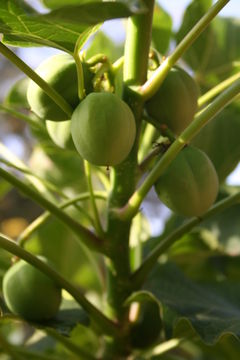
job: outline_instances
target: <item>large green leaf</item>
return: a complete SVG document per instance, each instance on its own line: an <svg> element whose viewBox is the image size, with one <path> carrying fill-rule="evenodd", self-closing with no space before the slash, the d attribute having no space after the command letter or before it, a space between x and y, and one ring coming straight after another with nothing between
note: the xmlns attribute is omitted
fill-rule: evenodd
<svg viewBox="0 0 240 360"><path fill-rule="evenodd" d="M37 46L35 45L47 46L60 49L60 50L73 52L75 44L80 34L87 31L91 34L93 30L90 25L95 25L106 20L122 17L127 17L144 9L138 1L120 2L107 2L101 3L97 2L84 4L75 6L66 6L51 12L45 15L41 15L22 0L12 0L10 1L0 1L0 30L4 35L4 42L16 46Z"/></svg>
<svg viewBox="0 0 240 360"><path fill-rule="evenodd" d="M95 2L102 2L102 0L42 0L42 3L47 7L51 9L54 9L69 5L79 5L84 3Z"/></svg>
<svg viewBox="0 0 240 360"><path fill-rule="evenodd" d="M172 20L169 14L162 8L157 4L156 3L155 8L153 20L152 37L152 46L156 49L161 53L164 54L168 49L172 32Z"/></svg>
<svg viewBox="0 0 240 360"><path fill-rule="evenodd" d="M106 1L102 3L100 2L93 2L87 3L80 5L70 6L66 6L53 10L49 13L40 16L39 18L44 20L51 21L63 24L77 24L94 25L101 22L112 19L128 17L136 13L141 13L146 11L146 8L139 2L132 0L129 1L120 1L118 2Z"/></svg>
<svg viewBox="0 0 240 360"><path fill-rule="evenodd" d="M201 284L192 281L188 278L173 264L167 264L163 265L159 265L152 273L147 282L145 288L153 293L162 303L172 315L165 318L166 326L173 329L177 323L184 318L191 322L192 326L206 343L211 344L215 343L223 334L231 333L240 336L240 285L238 281L227 281L212 282Z"/></svg>
<svg viewBox="0 0 240 360"><path fill-rule="evenodd" d="M211 71L218 67L225 65L231 66L232 61L236 60L240 54L239 41L240 43L240 24L239 20L228 18L220 18L218 17L212 21L210 25L207 28L186 52L184 58L192 68L201 74L207 71ZM206 12L212 3L212 0L195 0L187 7L182 24L176 36L178 44L183 38Z"/></svg>
<svg viewBox="0 0 240 360"><path fill-rule="evenodd" d="M37 12L31 8L25 6L25 2L22 0L13 0L9 1L0 1L0 30L4 35L4 42L16 46L37 46L35 45L47 46L67 51L73 51L76 42L79 36L87 27L86 25L78 24L67 27L59 24L55 24L42 20L36 18Z"/></svg>

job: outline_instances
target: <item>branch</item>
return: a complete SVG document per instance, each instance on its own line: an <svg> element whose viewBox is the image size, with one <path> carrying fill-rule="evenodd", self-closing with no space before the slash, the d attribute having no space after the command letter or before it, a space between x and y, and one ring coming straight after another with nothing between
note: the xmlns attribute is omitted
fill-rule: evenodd
<svg viewBox="0 0 240 360"><path fill-rule="evenodd" d="M24 246L25 243L28 239L33 233L35 231L47 221L52 214L51 213L46 211L29 224L27 228L23 230L23 231L18 238L18 242L20 246ZM87 191L86 193L82 193L79 195L73 198L62 203L58 208L63 209L77 203L77 202L89 199L90 195ZM97 191L93 193L96 199L97 198L105 200L107 199L105 192L101 191Z"/></svg>
<svg viewBox="0 0 240 360"><path fill-rule="evenodd" d="M131 279L133 283L137 290L143 284L149 274L156 263L160 255L161 255L171 246L185 234L194 228L194 227L208 218L213 216L217 214L240 201L240 192L239 192L226 198L218 202L203 215L200 217L195 217L189 220L171 233L164 238L152 251L144 261L140 267L133 273Z"/></svg>
<svg viewBox="0 0 240 360"><path fill-rule="evenodd" d="M67 214L60 209L54 204L45 198L39 193L5 170L0 167L0 174L6 181L10 183L26 195L43 207L49 211L71 229L77 235L79 240L84 243L87 247L99 252L104 253L104 240L99 238L87 229L77 222Z"/></svg>
<svg viewBox="0 0 240 360"><path fill-rule="evenodd" d="M139 87L132 87L132 90L140 95L145 101L152 97L155 94L166 77L169 71L172 67L181 57L192 44L201 34L216 16L220 11L230 0L218 0L208 11L197 23L178 45L170 56L167 58L165 60L154 73L152 77L143 85Z"/></svg>
<svg viewBox="0 0 240 360"><path fill-rule="evenodd" d="M60 287L66 290L83 308L96 322L101 328L104 333L110 335L117 335L119 331L116 324L109 319L93 305L88 301L80 291L63 277L59 273L46 263L42 261L36 256L25 250L14 242L14 241L0 233L0 247L13 254L18 257L19 257L38 269L52 279Z"/></svg>
<svg viewBox="0 0 240 360"><path fill-rule="evenodd" d="M198 99L198 106L199 108L210 100L217 95L223 91L227 88L233 83L240 78L240 72L239 72L235 74L226 79L213 88L208 91Z"/></svg>

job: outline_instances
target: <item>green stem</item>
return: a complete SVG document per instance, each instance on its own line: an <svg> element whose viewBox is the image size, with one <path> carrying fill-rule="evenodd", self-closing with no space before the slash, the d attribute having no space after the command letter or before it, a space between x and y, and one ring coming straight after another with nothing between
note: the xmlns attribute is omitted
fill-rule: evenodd
<svg viewBox="0 0 240 360"><path fill-rule="evenodd" d="M36 127L34 128L38 127L41 131L42 130L46 131L43 123L32 119L32 118L20 112L1 104L0 105L0 111L8 114L16 118L22 120L31 126Z"/></svg>
<svg viewBox="0 0 240 360"><path fill-rule="evenodd" d="M98 53L100 54L97 54L93 56L85 62L90 66L91 66L91 67L96 65L100 63L110 63L107 56L104 54Z"/></svg>
<svg viewBox="0 0 240 360"><path fill-rule="evenodd" d="M70 119L72 114L73 109L71 107L62 96L45 81L34 71L24 62L17 56L7 47L1 42L0 43L0 53L4 56L15 65L24 73L35 82L38 86L42 88L45 93L68 115Z"/></svg>
<svg viewBox="0 0 240 360"><path fill-rule="evenodd" d="M88 188L90 196L90 199L94 215L96 232L100 237L104 237L104 231L102 227L100 219L99 214L96 203L96 198L95 200L94 192L92 184L91 173L91 166L88 161L84 160L84 164L85 172L87 180Z"/></svg>
<svg viewBox="0 0 240 360"><path fill-rule="evenodd" d="M18 238L18 242L20 246L23 246L33 233L35 231L47 221L52 215L50 212L45 212L42 214L37 218L22 232ZM59 206L60 210L68 207L80 201L86 200L89 199L90 195L87 191L86 193L82 193L76 197L72 199L69 199ZM106 196L105 192L99 191L95 191L94 194L95 198L106 200Z"/></svg>
<svg viewBox="0 0 240 360"><path fill-rule="evenodd" d="M78 88L78 95L80 100L83 100L86 95L84 84L84 77L83 68L80 56L80 49L82 45L82 36L80 35L77 42L76 43L73 56L75 61L77 70Z"/></svg>
<svg viewBox="0 0 240 360"><path fill-rule="evenodd" d="M156 128L151 124L147 123L144 132L143 136L141 140L141 143L139 148L138 157L139 162L141 162L145 159L144 158L148 152L152 147L152 142L154 137L156 133Z"/></svg>
<svg viewBox="0 0 240 360"><path fill-rule="evenodd" d="M238 95L240 91L240 80L236 80L232 85L221 94L217 98L201 112L197 114L192 122L172 144L158 162L140 186L135 192L129 200L127 204L121 209L115 209L115 215L122 219L130 219L137 213L140 206L146 195L158 178L159 178L179 152L201 129L204 125L216 115Z"/></svg>
<svg viewBox="0 0 240 360"><path fill-rule="evenodd" d="M6 163L10 164L14 164L13 166L16 168L27 170L28 169L24 163L6 147L4 144L0 143L0 155L5 158ZM53 195L47 188L44 183L40 180L34 175L28 174L25 175L29 182L35 187L37 191L41 193L50 200L55 201L55 197Z"/></svg>
<svg viewBox="0 0 240 360"><path fill-rule="evenodd" d="M198 99L198 106L199 108L210 100L217 95L223 91L227 88L238 79L240 78L240 72L237 73L231 76L207 92Z"/></svg>
<svg viewBox="0 0 240 360"><path fill-rule="evenodd" d="M132 282L136 287L137 290L142 286L147 277L156 263L160 255L161 255L178 240L185 234L191 230L197 225L207 219L219 213L240 201L240 192L239 192L220 201L208 210L205 214L200 217L196 217L189 220L171 233L161 240L161 242L152 251L137 270L132 274Z"/></svg>
<svg viewBox="0 0 240 360"><path fill-rule="evenodd" d="M14 241L0 233L0 247L20 258L24 260L35 267L41 271L49 277L54 280L58 286L66 290L83 308L89 315L101 328L104 334L113 335L117 335L119 332L117 325L109 319L93 305L88 301L80 291L63 277L55 270L45 262L41 261L38 257L25 250L18 245Z"/></svg>
<svg viewBox="0 0 240 360"><path fill-rule="evenodd" d="M128 354L128 341L127 337L128 321L128 309L122 305L130 293L132 284L129 281L131 271L129 253L129 239L131 220L123 221L116 218L112 211L113 208L123 206L135 190L138 173L137 155L141 125L143 105L142 101L129 88L129 84L142 84L146 81L148 62L148 56L151 38L151 31L154 0L144 0L145 5L150 10L146 13L128 18L127 33L124 57L124 67L123 71L124 75L123 100L132 108L136 123L137 133L134 145L128 157L120 164L111 170L111 180L112 190L109 198L108 217L108 222L106 238L108 239L109 253L109 258L107 263L108 287L108 303L111 308L112 314L122 325L124 330L122 338L115 339L107 350L107 354L106 358L112 358L117 359Z"/></svg>
<svg viewBox="0 0 240 360"><path fill-rule="evenodd" d="M112 70L113 74L116 74L121 67L123 66L124 62L124 56L121 57L115 61L112 65Z"/></svg>
<svg viewBox="0 0 240 360"><path fill-rule="evenodd" d="M68 196L65 193L52 183L42 178L36 174L34 174L30 168L28 168L24 163L22 167L8 160L3 159L2 160L0 156L0 162L1 162L12 168L17 170L23 174L27 175L29 176L25 176L29 179L35 179L39 182L43 184L43 186L46 186L46 188L63 198L69 200ZM74 204L75 208L82 213L89 222L90 220L91 226L93 221L89 215L84 209L80 207L75 203ZM1 143L0 145L0 151L1 149ZM52 199L55 200L55 198Z"/></svg>
<svg viewBox="0 0 240 360"><path fill-rule="evenodd" d="M216 16L220 11L230 0L218 0L197 23L178 45L170 56L166 58L153 75L146 83L141 86L137 88L133 88L133 91L136 91L145 100L147 100L153 96L157 91L167 75L169 71L172 67L180 58L184 53L201 34Z"/></svg>
<svg viewBox="0 0 240 360"><path fill-rule="evenodd" d="M103 252L104 250L103 244L103 240L99 238L87 229L77 222L67 214L60 209L54 204L45 198L39 193L17 178L13 175L4 170L5 169L0 168L0 174L6 181L10 183L26 195L43 207L49 211L61 221L70 228L87 247L99 252Z"/></svg>

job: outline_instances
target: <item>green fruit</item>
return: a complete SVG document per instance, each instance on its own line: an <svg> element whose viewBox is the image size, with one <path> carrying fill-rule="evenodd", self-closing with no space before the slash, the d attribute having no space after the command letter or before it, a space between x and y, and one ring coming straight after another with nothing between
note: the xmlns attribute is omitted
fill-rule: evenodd
<svg viewBox="0 0 240 360"><path fill-rule="evenodd" d="M192 144L206 153L211 160L217 172L220 182L224 181L228 175L232 172L237 165L240 159L240 143L239 139L240 129L240 122L239 113L240 109L236 106L232 105L220 112L220 113L203 128L193 140Z"/></svg>
<svg viewBox="0 0 240 360"><path fill-rule="evenodd" d="M76 149L75 148L72 138L71 133L71 120L69 120L58 122L50 120L46 120L46 128L50 137L55 144L60 147L72 150Z"/></svg>
<svg viewBox="0 0 240 360"><path fill-rule="evenodd" d="M146 110L149 116L157 120L161 124L165 124L176 134L180 134L191 122L197 109L197 101L199 92L197 84L195 82L188 73L177 67L173 67L170 71L159 89L151 99L146 102Z"/></svg>
<svg viewBox="0 0 240 360"><path fill-rule="evenodd" d="M160 333L162 329L162 322L160 314L160 310L158 304L154 301L149 301L138 304L140 307L138 316L136 320L131 324L130 329L130 342L133 348L143 349L147 348L151 346L156 342L159 337Z"/></svg>
<svg viewBox="0 0 240 360"><path fill-rule="evenodd" d="M71 131L74 143L77 150L82 157L93 164L103 166L113 166L118 164L126 158L130 151L133 145L136 131L135 120L131 110L126 103L121 100L117 95L105 92L106 93L92 93L85 98L78 106L73 113L72 118Z"/></svg>
<svg viewBox="0 0 240 360"><path fill-rule="evenodd" d="M71 56L67 54L59 54L49 58L42 63L40 65L35 71L50 85L58 92L62 95L65 100L74 108L76 107L79 102L78 91L77 71L75 62ZM34 82L30 81L27 92L27 98L32 111L36 113L40 117L46 120L47 119L57 121L69 120L68 115ZM92 81L93 75L89 70L86 64L83 63L84 82L87 94L92 90Z"/></svg>
<svg viewBox="0 0 240 360"><path fill-rule="evenodd" d="M159 198L164 204L175 212L185 216L200 216L207 211L210 206L214 203L218 192L218 178L214 167L212 163L205 153L198 149L190 146L187 146L179 153L156 183L154 187Z"/></svg>
<svg viewBox="0 0 240 360"><path fill-rule="evenodd" d="M22 317L30 321L42 321L47 320L55 316L59 308L61 301L61 290L53 281L40 271L31 265L21 259L9 269L4 276L3 281L3 293L5 301L8 307L13 313ZM47 262L46 258L40 257L43 261Z"/></svg>

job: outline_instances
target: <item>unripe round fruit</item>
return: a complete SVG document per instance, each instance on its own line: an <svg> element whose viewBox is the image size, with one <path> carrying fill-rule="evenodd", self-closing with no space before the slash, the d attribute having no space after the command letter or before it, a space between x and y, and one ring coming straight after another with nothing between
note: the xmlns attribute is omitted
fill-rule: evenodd
<svg viewBox="0 0 240 360"><path fill-rule="evenodd" d="M46 120L46 128L49 135L52 140L55 144L61 148L63 148L71 150L75 150L75 146L74 146L71 134L71 120L69 120L58 122L50 120Z"/></svg>
<svg viewBox="0 0 240 360"><path fill-rule="evenodd" d="M105 92L103 93L92 93L85 98L78 106L73 113L72 117L71 130L73 141L77 150L82 157L93 164L103 166L113 166L122 162L128 155L133 145L136 132L135 120L131 110L128 105L124 102L115 94Z"/></svg>
<svg viewBox="0 0 240 360"><path fill-rule="evenodd" d="M199 93L198 87L196 83L189 74L179 67L174 67L169 72L159 89L151 99L146 102L146 110L148 114L159 122L159 124L165 124L176 134L180 134L191 122L197 109L197 101Z"/></svg>
<svg viewBox="0 0 240 360"><path fill-rule="evenodd" d="M192 145L200 149L205 152L212 162L217 172L220 183L224 181L226 178L234 169L240 161L240 143L239 139L240 127L239 107L233 104L222 111L202 129L192 141Z"/></svg>
<svg viewBox="0 0 240 360"><path fill-rule="evenodd" d="M49 58L39 65L39 66L35 71L51 86L74 108L76 107L79 102L78 91L77 71L75 62L71 56L67 54L59 54ZM46 120L47 119L57 121L69 120L69 116L33 81L30 81L27 92L27 98L32 111L36 113L40 117ZM83 63L84 82L86 91L87 94L93 90L92 83L93 74L91 73L86 64Z"/></svg>
<svg viewBox="0 0 240 360"><path fill-rule="evenodd" d="M20 260L9 269L4 276L3 281L3 293L5 301L8 307L13 313L22 317L30 321L42 321L50 319L55 316L59 308L61 301L61 289L49 278L39 270L26 262L22 260ZM48 262L44 257L40 257L42 261Z"/></svg>
<svg viewBox="0 0 240 360"><path fill-rule="evenodd" d="M190 146L187 146L179 153L156 183L155 188L157 194L160 200L168 207L175 212L185 216L200 216L205 213L214 202L218 192L218 178L214 167L212 163L205 153L198 149Z"/></svg>
<svg viewBox="0 0 240 360"><path fill-rule="evenodd" d="M162 322L160 314L160 310L158 304L154 301L147 301L140 304L140 310L139 315L135 322L132 323L130 327L130 340L132 348L143 349L148 348L154 344L158 338L162 329Z"/></svg>

